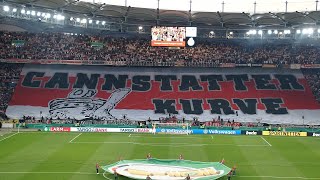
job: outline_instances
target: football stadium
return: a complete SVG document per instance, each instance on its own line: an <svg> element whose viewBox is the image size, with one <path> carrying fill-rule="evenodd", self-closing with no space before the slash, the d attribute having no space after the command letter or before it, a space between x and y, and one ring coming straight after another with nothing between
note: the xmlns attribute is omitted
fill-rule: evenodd
<svg viewBox="0 0 320 180"><path fill-rule="evenodd" d="M315 180L320 178L320 36L318 0L267 0L105 0L5 0L0 2L0 180L128 180L132 179L161 180Z"/></svg>

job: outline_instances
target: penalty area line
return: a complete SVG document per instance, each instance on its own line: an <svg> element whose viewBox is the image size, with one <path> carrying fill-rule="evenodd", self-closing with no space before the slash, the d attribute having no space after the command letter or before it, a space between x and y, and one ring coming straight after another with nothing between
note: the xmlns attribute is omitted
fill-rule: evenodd
<svg viewBox="0 0 320 180"><path fill-rule="evenodd" d="M272 146L264 137L260 136L262 140L263 140L271 147Z"/></svg>
<svg viewBox="0 0 320 180"><path fill-rule="evenodd" d="M81 133L79 134L69 141L69 143L71 143L83 133Z"/></svg>
<svg viewBox="0 0 320 180"><path fill-rule="evenodd" d="M0 142L12 137L20 133L18 132L16 133L15 133L0 140Z"/></svg>

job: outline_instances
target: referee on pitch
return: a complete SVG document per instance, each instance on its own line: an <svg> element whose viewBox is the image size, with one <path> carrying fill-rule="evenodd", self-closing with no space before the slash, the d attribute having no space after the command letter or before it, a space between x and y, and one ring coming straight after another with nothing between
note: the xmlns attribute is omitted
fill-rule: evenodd
<svg viewBox="0 0 320 180"><path fill-rule="evenodd" d="M96 173L99 174L99 169L100 167L98 163L96 163Z"/></svg>

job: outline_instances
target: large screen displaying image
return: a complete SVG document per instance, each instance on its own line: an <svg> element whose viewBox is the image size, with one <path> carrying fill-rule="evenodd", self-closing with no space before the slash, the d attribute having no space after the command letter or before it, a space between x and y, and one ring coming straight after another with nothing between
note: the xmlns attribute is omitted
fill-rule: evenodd
<svg viewBox="0 0 320 180"><path fill-rule="evenodd" d="M151 29L152 37L151 46L158 46L185 47L186 31L186 27L154 27Z"/></svg>

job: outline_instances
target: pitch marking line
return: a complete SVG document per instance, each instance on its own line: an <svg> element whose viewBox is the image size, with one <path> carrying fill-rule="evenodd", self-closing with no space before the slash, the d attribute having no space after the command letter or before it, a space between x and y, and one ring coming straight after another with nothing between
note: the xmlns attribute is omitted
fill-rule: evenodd
<svg viewBox="0 0 320 180"><path fill-rule="evenodd" d="M16 133L15 133L0 140L0 142L9 138L11 138L11 137L16 135L20 133L18 132Z"/></svg>
<svg viewBox="0 0 320 180"><path fill-rule="evenodd" d="M139 138L143 137L145 140L145 138L156 139L170 138L171 137L174 139L201 139L205 140L207 138L206 136L200 137L184 136L180 137L174 136L162 136L164 137L158 136L142 136L132 135L127 137L135 138Z"/></svg>
<svg viewBox="0 0 320 180"><path fill-rule="evenodd" d="M105 176L107 175L105 175L107 171L106 170L103 174L103 177L109 180L113 180L107 177Z"/></svg>
<svg viewBox="0 0 320 180"><path fill-rule="evenodd" d="M173 147L196 146L237 146L254 147L268 147L268 145L250 145L242 144L244 145L230 144L201 144L183 143L175 143L171 144L167 143L148 143L130 142L70 142L76 144L76 143L85 144L131 144L136 145L153 146L169 146Z"/></svg>
<svg viewBox="0 0 320 180"><path fill-rule="evenodd" d="M86 172L0 172L0 174L70 174L87 175L97 175L96 173ZM307 177L293 177L275 176L235 176L235 177L252 178L263 178L280 179L297 179L314 180L320 180L320 177L309 178ZM105 176L105 172L103 173L104 177L111 180L110 178L106 177Z"/></svg>
<svg viewBox="0 0 320 180"><path fill-rule="evenodd" d="M71 143L83 133L81 133L79 134L73 138L73 139L68 142Z"/></svg>
<svg viewBox="0 0 320 180"><path fill-rule="evenodd" d="M272 146L264 137L260 136L262 140L263 139L270 147Z"/></svg>
<svg viewBox="0 0 320 180"><path fill-rule="evenodd" d="M131 137L131 135L130 133L128 137Z"/></svg>
<svg viewBox="0 0 320 180"><path fill-rule="evenodd" d="M298 179L313 180L320 179L320 176L319 178L315 178L301 177L289 177L273 176L234 176L237 177L252 178L264 178L279 179Z"/></svg>

